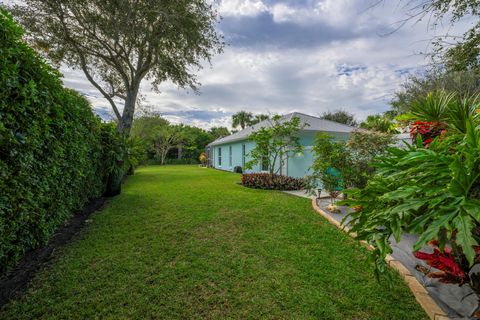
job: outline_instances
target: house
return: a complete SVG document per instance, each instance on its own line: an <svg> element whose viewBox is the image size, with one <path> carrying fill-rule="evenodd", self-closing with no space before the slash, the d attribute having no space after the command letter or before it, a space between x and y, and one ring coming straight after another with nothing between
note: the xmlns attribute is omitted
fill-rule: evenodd
<svg viewBox="0 0 480 320"><path fill-rule="evenodd" d="M299 132L300 142L304 148L302 153L293 155L286 160L282 168L278 168L280 174L296 177L303 177L310 173L310 169L313 159L313 152L312 152L315 136L320 132L328 133L336 139L341 140L348 140L349 136L351 132L357 130L357 128L343 124L296 112L281 116L283 121L288 121L295 117L299 118L302 124L306 124L305 128ZM255 147L255 143L249 139L250 134L263 127L270 125L269 119L261 122L230 135L216 140L209 144L206 149L208 165L217 169L228 171L233 171L235 167L240 166L244 172L250 173L267 171L266 165L261 163L250 170L245 170L245 164L250 160L249 156L249 152Z"/></svg>

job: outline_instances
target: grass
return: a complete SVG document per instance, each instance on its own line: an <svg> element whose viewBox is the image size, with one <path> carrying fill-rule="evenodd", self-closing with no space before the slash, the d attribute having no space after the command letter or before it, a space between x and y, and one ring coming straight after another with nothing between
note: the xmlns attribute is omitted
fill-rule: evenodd
<svg viewBox="0 0 480 320"><path fill-rule="evenodd" d="M151 166L139 169L136 175L128 179L122 194L110 201L105 209L93 215L89 224L74 241L55 254L54 261L36 276L26 296L5 306L0 313L1 319L160 319L270 318L275 319L428 319L400 277L395 275L391 290L385 282L378 283L375 279L364 248L329 224L312 210L310 201L278 192L246 189L236 183L239 179L239 175L191 166Z"/></svg>

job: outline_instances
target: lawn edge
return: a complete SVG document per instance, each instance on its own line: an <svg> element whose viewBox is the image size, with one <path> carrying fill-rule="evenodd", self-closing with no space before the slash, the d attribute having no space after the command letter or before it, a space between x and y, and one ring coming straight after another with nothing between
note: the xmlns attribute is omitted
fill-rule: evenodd
<svg viewBox="0 0 480 320"><path fill-rule="evenodd" d="M402 263L401 261L394 259L390 254L385 259L389 266L399 273L415 297L417 301L429 317L433 320L450 320L448 316L434 300L423 286L408 270ZM352 238L356 238L356 234L353 232L349 232L350 230L349 226L344 226L319 207L315 198L312 198L312 206L315 211L323 217L331 224L350 235ZM360 243L365 246L369 250L373 250L373 247L364 240L360 240Z"/></svg>
<svg viewBox="0 0 480 320"><path fill-rule="evenodd" d="M92 200L86 204L84 208L78 210L61 225L58 226L48 243L35 249L26 252L22 258L15 267L4 275L0 277L0 310L12 300L18 299L24 296L27 291L32 280L40 270L52 262L52 259L56 250L61 248L75 240L78 235L84 228L88 219L96 212L101 211L112 197L100 197Z"/></svg>

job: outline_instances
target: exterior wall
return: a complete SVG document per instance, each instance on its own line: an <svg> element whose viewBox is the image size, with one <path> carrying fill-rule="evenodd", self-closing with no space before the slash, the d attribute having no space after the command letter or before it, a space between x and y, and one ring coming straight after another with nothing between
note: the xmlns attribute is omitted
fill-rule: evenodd
<svg viewBox="0 0 480 320"><path fill-rule="evenodd" d="M310 168L313 162L313 152L311 146L305 146L303 152L299 154L292 155L288 160L287 171L288 176L298 178L302 178L306 175L312 174Z"/></svg>
<svg viewBox="0 0 480 320"><path fill-rule="evenodd" d="M244 167L242 152L243 145L245 145L245 152L247 155L253 149L255 145L253 142L244 140L246 141L241 141L224 144L211 147L213 150L213 160L212 164L214 168L227 171L232 171L237 166ZM244 172L259 172L259 170L244 170ZM229 156L230 147L232 148L232 152L231 163L230 162L230 154ZM221 163L220 165L219 160L220 148L221 150ZM245 159L245 163L251 159L247 156Z"/></svg>
<svg viewBox="0 0 480 320"><path fill-rule="evenodd" d="M254 148L255 143L251 141L245 140L211 147L212 157L213 158L212 165L214 168L227 171L233 171L234 167L241 166L246 173L253 173L262 172L261 168L261 164L257 164L252 170L245 170L242 155L242 145L245 144L247 155ZM315 138L318 132L312 131L301 132L300 138L300 142L304 147L303 153L291 155L288 160L287 166L282 170L282 174L285 174L289 176L300 178L312 173L310 169L314 157L312 148L314 144ZM347 140L349 136L348 134L340 133L329 133L336 140ZM219 163L219 149L221 149L222 161L221 166ZM229 150L230 146L232 149L232 161L230 164ZM251 159L247 156L245 160L245 163Z"/></svg>

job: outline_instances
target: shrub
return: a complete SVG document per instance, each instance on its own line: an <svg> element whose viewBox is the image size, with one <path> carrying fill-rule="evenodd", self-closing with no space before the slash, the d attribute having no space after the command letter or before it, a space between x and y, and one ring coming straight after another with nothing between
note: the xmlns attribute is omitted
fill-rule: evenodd
<svg viewBox="0 0 480 320"><path fill-rule="evenodd" d="M73 211L82 208L88 201L101 195L105 189L105 182L111 171L116 168L116 164L108 160L111 142L117 141L118 137L109 135L110 128L102 124L99 118L94 115L87 100L72 90L63 88L59 73L48 65L30 48L21 40L22 32L5 10L0 9L0 196L0 275L12 267L26 251L45 244L56 228L72 215Z"/></svg>
<svg viewBox="0 0 480 320"><path fill-rule="evenodd" d="M242 185L247 187L259 189L278 190L299 190L304 188L304 180L301 178L295 178L287 176L267 173L252 173L248 174L242 174Z"/></svg>
<svg viewBox="0 0 480 320"><path fill-rule="evenodd" d="M346 142L333 140L333 137L325 133L318 134L315 141L314 150L314 160L312 165L313 173L312 178L318 180L327 192L342 190L353 187L364 187L374 173L374 169L370 163L377 157L385 154L388 146L392 144L394 140L391 134L373 131L363 130L358 130L350 134L350 139Z"/></svg>
<svg viewBox="0 0 480 320"><path fill-rule="evenodd" d="M365 240L375 248L372 252L378 271L383 272L386 268L385 256L393 251L389 242L392 236L399 242L403 232L421 235L414 246L415 256L438 270L433 272L424 267L419 269L428 276L444 282L470 286L480 298L480 275L478 271L478 265L480 261L480 202L478 190L480 183L480 120L478 115L470 115L464 120L465 133L457 131L450 126L450 120L446 119L448 125L447 133L436 138L426 147L419 135L416 145L404 149L390 148L385 156L377 160L378 173L370 180L365 188L349 190L351 199L342 203L352 206L360 206L361 210L350 213L351 232L355 232L360 240ZM433 254L418 251L427 243L434 248ZM459 124L458 118L453 122Z"/></svg>
<svg viewBox="0 0 480 320"><path fill-rule="evenodd" d="M199 157L199 160L202 165L204 165L205 164L207 160L206 153L204 152L202 152Z"/></svg>
<svg viewBox="0 0 480 320"><path fill-rule="evenodd" d="M241 166L235 166L233 171L236 173L242 174L243 172L243 170Z"/></svg>

